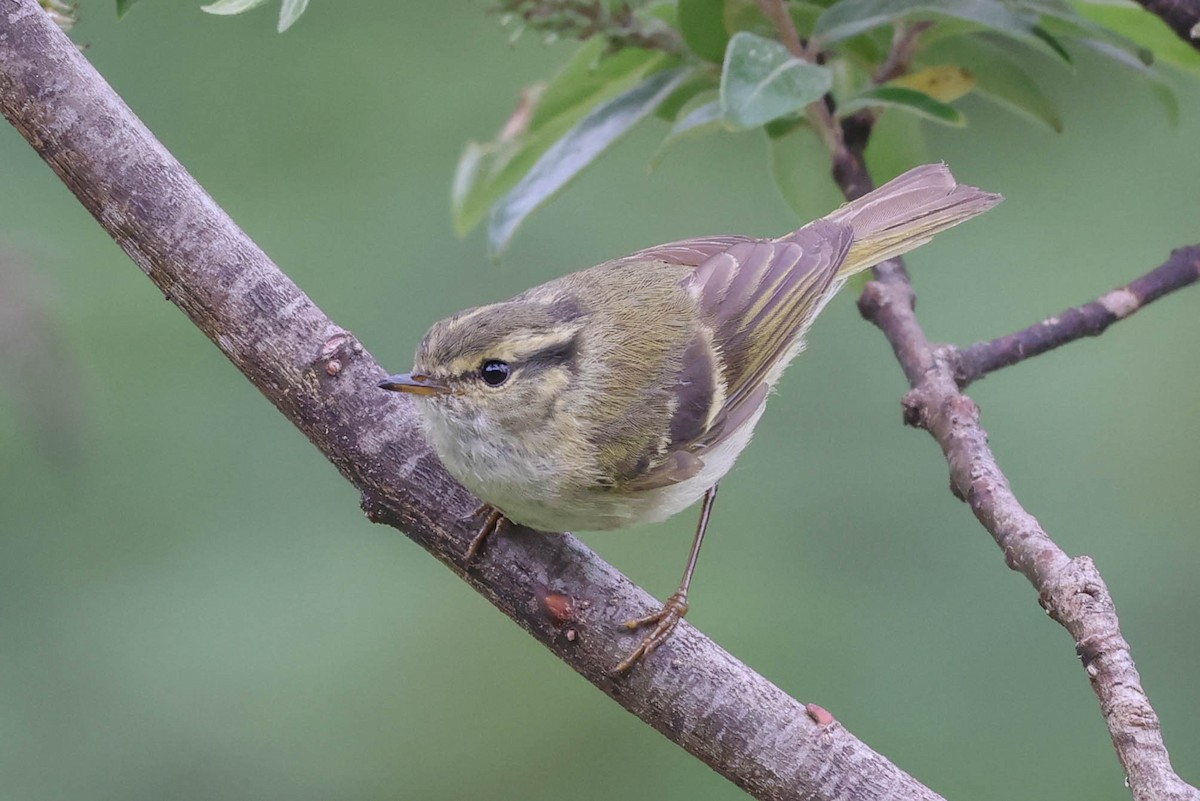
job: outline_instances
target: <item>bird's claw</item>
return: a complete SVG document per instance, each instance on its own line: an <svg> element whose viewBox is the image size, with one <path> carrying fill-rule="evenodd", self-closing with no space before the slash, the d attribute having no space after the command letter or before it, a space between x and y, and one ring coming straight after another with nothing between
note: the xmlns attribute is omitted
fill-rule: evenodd
<svg viewBox="0 0 1200 801"><path fill-rule="evenodd" d="M644 617L627 621L624 626L630 630L651 626L654 627L633 652L614 668L613 673L618 674L624 673L640 660L648 656L664 642L668 639L678 624L684 617L688 610L687 593L677 592L668 598L662 609L655 613Z"/></svg>
<svg viewBox="0 0 1200 801"><path fill-rule="evenodd" d="M495 534L501 534L512 525L511 521L497 508L485 503L481 505L471 514L471 518L476 518L482 515L486 515L479 530L468 546L465 558L467 563L472 562L480 552L490 537Z"/></svg>

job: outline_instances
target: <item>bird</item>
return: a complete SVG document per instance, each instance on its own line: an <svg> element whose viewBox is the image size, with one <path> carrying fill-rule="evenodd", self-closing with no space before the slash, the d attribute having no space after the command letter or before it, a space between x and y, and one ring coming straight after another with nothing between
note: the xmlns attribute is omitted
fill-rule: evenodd
<svg viewBox="0 0 1200 801"><path fill-rule="evenodd" d="M477 557L488 537L512 524L546 532L607 530L664 520L702 500L700 516L681 584L656 613L626 622L627 629L650 629L640 643L613 671L622 674L666 641L687 612L690 586L720 481L749 443L772 389L787 366L805 347L805 334L824 307L851 276L926 243L936 234L989 210L1002 196L958 183L944 163L915 168L825 216L775 239L729 235L692 238L655 246L556 279L503 301L464 310L433 324L417 347L411 372L388 376L378 387L414 397L420 413L422 430L448 472L481 500L482 525L466 551L468 564Z"/></svg>

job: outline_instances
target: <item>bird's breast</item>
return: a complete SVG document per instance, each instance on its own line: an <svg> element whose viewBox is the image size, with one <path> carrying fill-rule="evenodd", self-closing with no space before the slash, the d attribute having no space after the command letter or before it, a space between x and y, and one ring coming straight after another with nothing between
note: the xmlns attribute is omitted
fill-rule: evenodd
<svg viewBox="0 0 1200 801"><path fill-rule="evenodd" d="M691 506L729 471L736 459L749 442L758 414L738 431L704 454L704 469L684 481L646 490L630 491L598 478L594 470L584 466L566 443L555 441L554 433L513 437L481 416L447 416L434 404L421 404L426 433L448 472L479 498L497 508L514 522L541 531L582 531L607 530L662 521Z"/></svg>

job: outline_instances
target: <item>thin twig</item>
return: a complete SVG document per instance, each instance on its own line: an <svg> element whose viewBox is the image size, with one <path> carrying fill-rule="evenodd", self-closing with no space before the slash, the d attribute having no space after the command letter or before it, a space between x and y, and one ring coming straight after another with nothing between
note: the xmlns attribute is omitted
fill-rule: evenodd
<svg viewBox="0 0 1200 801"><path fill-rule="evenodd" d="M514 534L489 545L489 552L468 571L463 554L476 531L466 516L478 503L450 478L421 436L413 404L375 387L385 373L353 336L326 317L227 216L133 114L33 0L0 0L0 109L145 273L361 492L370 519L399 527L555 654L616 701L758 799L938 801L940 797L857 740L824 710L792 699L684 622L671 640L628 676L617 680L609 672L640 635L627 633L621 622L659 609L658 602L569 535Z"/></svg>
<svg viewBox="0 0 1200 801"><path fill-rule="evenodd" d="M959 352L955 375L958 385L962 388L994 371L1013 365L1086 336L1098 336L1114 323L1126 318L1160 297L1200 280L1200 244L1174 250L1170 258L1156 269L1090 303L1069 309L1023 330L985 342L977 343Z"/></svg>
<svg viewBox="0 0 1200 801"><path fill-rule="evenodd" d="M815 63L817 55L809 52L798 32L787 8L784 0L758 0L759 8L772 23L779 34L780 40L791 53L802 60Z"/></svg>
<svg viewBox="0 0 1200 801"><path fill-rule="evenodd" d="M821 99L808 105L805 110L809 123L821 138L831 156L835 170L841 169L848 178L852 175L857 162L843 136L843 127L835 117L832 96L827 95ZM759 7L776 28L781 42L797 58L810 63L820 63L819 53L807 46L800 37L784 0L757 0Z"/></svg>
<svg viewBox="0 0 1200 801"><path fill-rule="evenodd" d="M914 23L898 22L894 28L891 48L887 57L871 78L875 84L881 84L905 74L908 70L919 44L921 35L934 24L929 21L919 21Z"/></svg>
<svg viewBox="0 0 1200 801"><path fill-rule="evenodd" d="M927 430L941 447L950 469L952 493L965 502L1002 550L1007 566L1022 573L1038 592L1039 604L1071 634L1136 801L1200 801L1200 791L1181 780L1173 769L1163 741L1158 718L1145 693L1127 642L1123 639L1111 595L1090 557L1069 557L1017 500L991 449L975 402L960 392L955 379L956 349L931 345L915 315L915 293L900 259L879 264L858 302L863 316L881 329L892 346L912 390L904 398L905 422ZM841 186L848 200L863 192L860 183Z"/></svg>

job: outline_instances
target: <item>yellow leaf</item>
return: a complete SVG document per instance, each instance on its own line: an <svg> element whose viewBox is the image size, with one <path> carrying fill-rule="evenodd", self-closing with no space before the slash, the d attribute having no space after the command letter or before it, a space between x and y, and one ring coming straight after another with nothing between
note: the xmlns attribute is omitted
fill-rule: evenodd
<svg viewBox="0 0 1200 801"><path fill-rule="evenodd" d="M969 93L974 87L976 82L974 77L967 69L953 65L943 65L930 67L890 81L889 85L905 87L919 91L944 103L949 103Z"/></svg>

